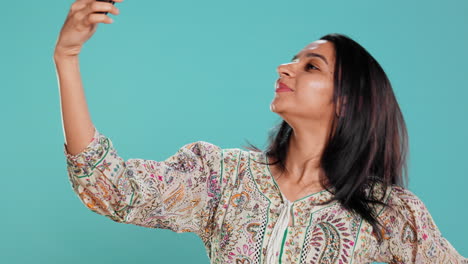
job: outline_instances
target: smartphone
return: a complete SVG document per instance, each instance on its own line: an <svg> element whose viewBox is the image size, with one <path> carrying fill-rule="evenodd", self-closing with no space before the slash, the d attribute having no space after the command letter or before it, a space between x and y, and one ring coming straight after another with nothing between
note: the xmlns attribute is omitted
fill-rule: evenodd
<svg viewBox="0 0 468 264"><path fill-rule="evenodd" d="M112 3L114 6L115 2L111 0L97 0L95 1L107 2ZM95 13L102 14L106 14L107 16L108 12L97 12Z"/></svg>

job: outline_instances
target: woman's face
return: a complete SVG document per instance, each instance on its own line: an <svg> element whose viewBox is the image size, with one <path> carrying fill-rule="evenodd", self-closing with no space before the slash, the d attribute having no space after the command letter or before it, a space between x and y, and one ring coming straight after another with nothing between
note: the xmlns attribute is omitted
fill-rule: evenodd
<svg viewBox="0 0 468 264"><path fill-rule="evenodd" d="M279 91L275 91L275 96L270 105L270 110L282 116L292 127L295 121L314 120L321 123L330 121L335 111L332 99L333 93L333 79L335 59L335 54L333 43L325 40L318 40L309 44L305 47L293 58L292 62L279 65L277 69L280 77L276 83L275 89L281 87L280 82L293 90L283 92Z"/></svg>

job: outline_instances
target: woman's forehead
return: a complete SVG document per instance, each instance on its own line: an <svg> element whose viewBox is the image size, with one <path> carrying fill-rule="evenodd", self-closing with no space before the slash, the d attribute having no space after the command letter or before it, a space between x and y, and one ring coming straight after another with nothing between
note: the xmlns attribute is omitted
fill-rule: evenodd
<svg viewBox="0 0 468 264"><path fill-rule="evenodd" d="M303 48L296 56L300 56L306 53L312 52L317 53L326 57L329 58L329 61L332 61L334 52L333 45L330 41L324 40L317 40L315 41L310 43Z"/></svg>
<svg viewBox="0 0 468 264"><path fill-rule="evenodd" d="M317 49L318 47L325 46L323 45L329 41L325 40L317 40L313 42L312 42L305 46L303 50L312 49Z"/></svg>
<svg viewBox="0 0 468 264"><path fill-rule="evenodd" d="M332 47L331 43L329 41L325 40L317 40L315 41L310 43L305 46L299 53L299 54L305 52L312 51L321 51L326 54L322 54L324 55L329 55L330 50Z"/></svg>

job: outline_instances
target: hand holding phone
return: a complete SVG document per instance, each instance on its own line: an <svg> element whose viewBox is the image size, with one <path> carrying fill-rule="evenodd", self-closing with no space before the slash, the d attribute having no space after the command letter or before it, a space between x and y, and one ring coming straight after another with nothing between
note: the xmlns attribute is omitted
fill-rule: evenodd
<svg viewBox="0 0 468 264"><path fill-rule="evenodd" d="M76 0L71 5L70 9L65 21L62 26L60 33L56 42L56 47L54 53L61 56L77 56L80 52L83 45L95 32L99 23L111 24L113 20L107 15L108 12L114 15L118 15L120 13L117 7L109 5L110 2L114 6L114 2L121 3L125 0L116 0L112 1L104 0L89 0L85 1L81 0ZM96 4L96 1L107 2L107 3ZM103 16L95 14L106 14ZM100 13L95 11L100 10Z"/></svg>

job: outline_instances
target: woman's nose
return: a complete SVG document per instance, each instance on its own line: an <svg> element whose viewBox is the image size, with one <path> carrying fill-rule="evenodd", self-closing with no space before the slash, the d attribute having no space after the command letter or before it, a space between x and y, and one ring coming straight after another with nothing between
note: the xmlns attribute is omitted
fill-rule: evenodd
<svg viewBox="0 0 468 264"><path fill-rule="evenodd" d="M277 71L281 78L283 76L293 77L294 73L292 67L292 63L284 63L286 64L282 64L277 67Z"/></svg>

